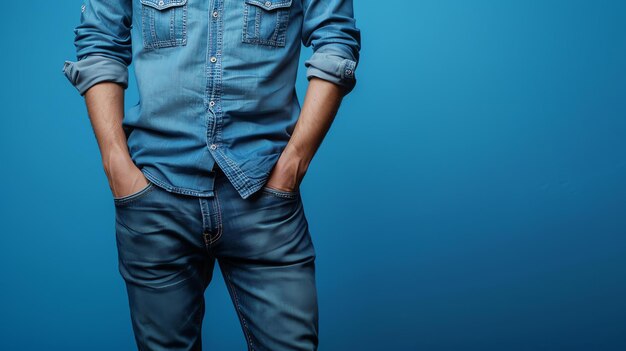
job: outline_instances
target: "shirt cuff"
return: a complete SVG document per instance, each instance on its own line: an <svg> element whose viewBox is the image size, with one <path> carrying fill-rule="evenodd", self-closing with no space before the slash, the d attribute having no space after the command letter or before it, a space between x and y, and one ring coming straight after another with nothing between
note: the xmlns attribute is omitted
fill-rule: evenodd
<svg viewBox="0 0 626 351"><path fill-rule="evenodd" d="M128 67L124 64L114 59L99 55L90 55L78 61L64 61L63 72L72 85L77 89L81 96L92 86L103 81L109 81L118 83L122 85L125 90L128 86Z"/></svg>
<svg viewBox="0 0 626 351"><path fill-rule="evenodd" d="M355 70L357 65L356 61L345 57L345 55L330 51L326 52L320 48L307 60L303 63L307 67L306 76L308 81L314 76L334 83L344 87L344 96L352 91L356 84Z"/></svg>

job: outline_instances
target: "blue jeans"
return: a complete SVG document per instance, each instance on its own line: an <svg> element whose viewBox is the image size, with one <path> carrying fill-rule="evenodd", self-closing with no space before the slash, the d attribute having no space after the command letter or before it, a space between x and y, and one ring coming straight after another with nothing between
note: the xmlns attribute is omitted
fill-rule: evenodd
<svg viewBox="0 0 626 351"><path fill-rule="evenodd" d="M315 276L315 253L299 191L285 192L266 187L247 199L243 200L217 166L214 197L197 197L169 192L152 183L136 193L114 199L119 270L126 284L133 330L138 350L202 350L201 329L205 309L204 292L211 280L216 259L240 321L249 350L316 350L318 343L318 312Z"/></svg>

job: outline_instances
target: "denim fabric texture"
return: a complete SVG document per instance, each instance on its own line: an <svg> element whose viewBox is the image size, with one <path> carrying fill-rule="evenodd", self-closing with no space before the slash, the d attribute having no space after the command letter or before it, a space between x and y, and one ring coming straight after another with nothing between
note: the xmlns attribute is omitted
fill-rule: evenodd
<svg viewBox="0 0 626 351"><path fill-rule="evenodd" d="M198 197L169 192L150 183L143 189L130 195L114 199L119 270L124 279L128 295L132 325L138 349L155 351L202 350L201 330L205 309L204 292L212 279L214 267L217 262L232 300L249 350L263 351L318 350L318 310L315 275L315 252L299 191L287 192L265 187L243 200L222 171L216 170L214 197Z"/></svg>
<svg viewBox="0 0 626 351"><path fill-rule="evenodd" d="M150 181L167 190L181 194L208 197L213 196L215 175L212 171L214 163L218 164L243 199L261 189L292 134L301 109L295 88L298 65L302 45L313 48L313 54L304 63L307 79L317 77L343 86L343 94L351 93L356 83L355 70L357 66L361 44L360 31L355 24L352 0L105 0L85 0L81 6L80 22L74 31L77 61L65 61L62 72L82 95L97 82L110 81L128 87L128 67L132 61L140 100L125 111L123 123L132 159Z"/></svg>

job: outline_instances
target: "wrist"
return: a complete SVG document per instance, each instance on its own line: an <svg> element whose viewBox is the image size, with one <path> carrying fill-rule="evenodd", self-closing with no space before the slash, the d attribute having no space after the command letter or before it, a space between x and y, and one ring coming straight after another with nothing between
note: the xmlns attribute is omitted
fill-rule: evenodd
<svg viewBox="0 0 626 351"><path fill-rule="evenodd" d="M295 170L299 178L303 176L306 172L308 168L309 164L311 160L307 155L299 152L293 148L289 147L286 147L281 156L282 167Z"/></svg>
<svg viewBox="0 0 626 351"><path fill-rule="evenodd" d="M284 150L283 149L283 153L285 159L292 163L298 163L303 167L307 168L313 156L309 153L306 149L298 147L292 143L288 143Z"/></svg>
<svg viewBox="0 0 626 351"><path fill-rule="evenodd" d="M103 152L102 157L102 163L105 170L109 170L113 167L117 167L120 165L125 165L134 164L129 154L127 149L118 148L112 147L113 148L108 148L106 152Z"/></svg>

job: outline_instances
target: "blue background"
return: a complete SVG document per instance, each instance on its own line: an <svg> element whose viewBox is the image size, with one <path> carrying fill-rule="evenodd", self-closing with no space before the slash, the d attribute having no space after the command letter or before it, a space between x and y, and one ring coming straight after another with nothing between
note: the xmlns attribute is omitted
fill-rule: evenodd
<svg viewBox="0 0 626 351"><path fill-rule="evenodd" d="M622 1L462 1L440 0L382 2L355 0L355 13L363 40L355 90L346 98L332 128L311 165L302 185L305 207L317 252L321 350L626 350L626 3ZM114 206L84 102L60 71L64 60L75 59L72 28L79 22L81 1L15 1L4 4L2 111L0 130L1 167L0 304L0 350L135 350L123 281L118 274L114 236ZM203 336L206 350L245 350L245 341L219 271L206 293L208 303ZM127 107L137 101L133 73L126 100ZM298 83L300 100L305 96L306 81L302 62ZM312 53L304 48L301 61Z"/></svg>

